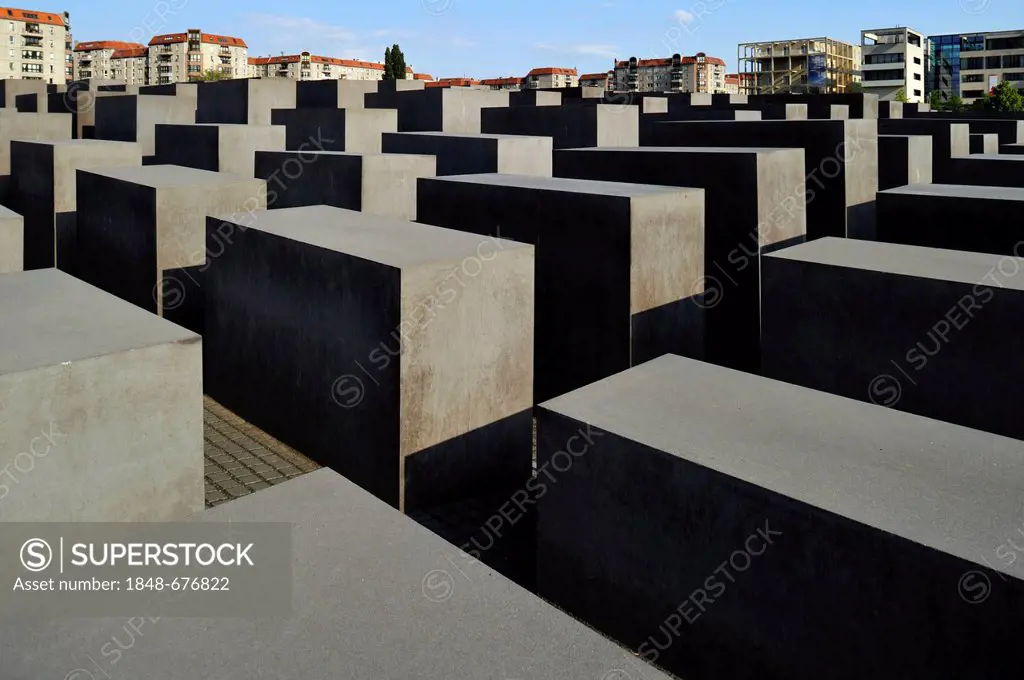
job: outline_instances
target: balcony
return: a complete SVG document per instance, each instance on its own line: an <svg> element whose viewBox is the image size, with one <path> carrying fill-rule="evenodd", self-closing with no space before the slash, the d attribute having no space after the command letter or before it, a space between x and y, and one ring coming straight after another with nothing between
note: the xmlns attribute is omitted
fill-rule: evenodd
<svg viewBox="0 0 1024 680"><path fill-rule="evenodd" d="M25 25L22 31L23 34L42 35L42 31L41 27L37 24L25 24Z"/></svg>
<svg viewBox="0 0 1024 680"><path fill-rule="evenodd" d="M41 38L30 37L26 37L23 41L23 46L32 47L42 47L43 43ZM83 55L83 58L92 58L87 56Z"/></svg>

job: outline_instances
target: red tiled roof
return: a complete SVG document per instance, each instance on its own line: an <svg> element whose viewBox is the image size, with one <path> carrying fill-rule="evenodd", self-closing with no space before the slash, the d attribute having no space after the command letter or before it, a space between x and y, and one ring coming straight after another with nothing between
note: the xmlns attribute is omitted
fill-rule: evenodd
<svg viewBox="0 0 1024 680"><path fill-rule="evenodd" d="M704 53L698 53L693 56L684 56L680 59L681 64L693 64L697 63L697 57L702 56L705 58L705 63L725 66L725 61L719 58L706 56ZM672 62L672 58L658 58L654 59L638 59L638 68L665 66L671 66ZM628 60L616 61L616 68L626 68L629 64Z"/></svg>
<svg viewBox="0 0 1024 680"><path fill-rule="evenodd" d="M433 77L429 74L421 73L414 73L413 79L418 80L433 81Z"/></svg>
<svg viewBox="0 0 1024 680"><path fill-rule="evenodd" d="M220 44L228 46L247 47L247 45L242 39L228 36L200 33L201 42L212 44ZM154 36L149 42L149 45L181 43L187 41L187 33L177 33Z"/></svg>
<svg viewBox="0 0 1024 680"><path fill-rule="evenodd" d="M89 42L80 42L76 44L73 51L80 52L109 49L114 50L119 50L145 48L143 44L120 41L91 41Z"/></svg>
<svg viewBox="0 0 1024 680"><path fill-rule="evenodd" d="M576 76L578 71L574 68L546 67L539 68L536 68L530 71L526 76L555 75L563 75Z"/></svg>
<svg viewBox="0 0 1024 680"><path fill-rule="evenodd" d="M58 13L43 12L32 10L26 10L10 8L0 8L0 19L5 18L9 20L15 20L30 23L36 23L60 26L65 26L64 20L62 15Z"/></svg>
<svg viewBox="0 0 1024 680"><path fill-rule="evenodd" d="M579 81L601 80L605 80L609 78L609 73L591 73L589 74L584 74L579 77Z"/></svg>
<svg viewBox="0 0 1024 680"><path fill-rule="evenodd" d="M144 45L136 48L122 49L115 50L111 55L111 59L123 58L140 57L147 55L148 49Z"/></svg>
<svg viewBox="0 0 1024 680"><path fill-rule="evenodd" d="M485 79L480 81L480 84L485 85L492 86L511 85L522 84L524 78L514 77L507 77L503 78Z"/></svg>
<svg viewBox="0 0 1024 680"><path fill-rule="evenodd" d="M481 82L471 78L459 77L454 78L443 78L438 81L425 83L425 87L465 87L482 84Z"/></svg>

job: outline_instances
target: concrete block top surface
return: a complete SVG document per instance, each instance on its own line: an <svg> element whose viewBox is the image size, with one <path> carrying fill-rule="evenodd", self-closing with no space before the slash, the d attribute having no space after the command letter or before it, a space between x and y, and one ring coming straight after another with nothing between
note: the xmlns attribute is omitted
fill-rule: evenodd
<svg viewBox="0 0 1024 680"><path fill-rule="evenodd" d="M149 166L116 168L91 168L85 171L123 181L153 188L176 187L217 183L252 182L254 178L232 174L171 165L153 165Z"/></svg>
<svg viewBox="0 0 1024 680"><path fill-rule="evenodd" d="M130 142L89 139L60 139L56 140L14 140L20 143L30 144L45 145L57 147L74 148L114 148L115 146L126 147L137 147L136 143Z"/></svg>
<svg viewBox="0 0 1024 680"><path fill-rule="evenodd" d="M198 335L55 269L44 269L0 275L0 318L4 329L0 336L0 374L14 373L51 365L97 357L155 345L199 341Z"/></svg>
<svg viewBox="0 0 1024 680"><path fill-rule="evenodd" d="M546 409L739 480L971 562L976 561L1005 540L1007 518L1024 514L1024 442L671 355L666 355L540 405ZM1008 567L998 563L989 567L1024 579L1024 565Z"/></svg>
<svg viewBox="0 0 1024 680"><path fill-rule="evenodd" d="M731 155L755 153L791 153L793 148L769 147L655 147L591 147L575 149L569 149L569 151L612 152L624 152L665 153L716 154Z"/></svg>
<svg viewBox="0 0 1024 680"><path fill-rule="evenodd" d="M693 189L668 186L588 180L491 173L470 175L459 175L424 179L427 181L463 183L560 192L590 194L628 198L657 194L687 192L703 193L702 189Z"/></svg>
<svg viewBox="0 0 1024 680"><path fill-rule="evenodd" d="M964 198L974 199L1024 201L1024 188L1010 187L1000 187L980 185L921 184L911 184L878 192L882 194L892 194L913 195L929 197Z"/></svg>
<svg viewBox="0 0 1024 680"><path fill-rule="evenodd" d="M796 260L840 267L946 281L953 281L971 285L979 285L994 273L998 273L1000 289L1024 290L1024 270L1020 267L1013 273L1006 275L998 265L1007 258L1000 255L877 242L864 240L826 237L780 250L762 257Z"/></svg>
<svg viewBox="0 0 1024 680"><path fill-rule="evenodd" d="M975 153L961 160L978 160L1003 161L1011 163L1016 162L1024 162L1024 155L1009 154Z"/></svg>
<svg viewBox="0 0 1024 680"><path fill-rule="evenodd" d="M468 256L476 256L483 237L469 233L329 206L318 205L256 212L247 219L246 228L280 236L314 246L350 255L397 268L413 267L436 262L461 261ZM534 247L517 242L495 239L502 251ZM214 218L231 223L235 216L218 216Z"/></svg>
<svg viewBox="0 0 1024 680"><path fill-rule="evenodd" d="M498 140L509 139L513 140L534 139L540 138L545 139L550 138L524 135L496 134L490 133L467 133L453 132L431 131L421 131L417 132L385 132L384 135L397 135L405 137L425 136L426 137L438 137L442 138L446 137L476 139Z"/></svg>
<svg viewBox="0 0 1024 680"><path fill-rule="evenodd" d="M9 208L0 204L0 220L6 219L17 218L21 218L22 216Z"/></svg>
<svg viewBox="0 0 1024 680"><path fill-rule="evenodd" d="M461 680L488 678L563 678L567 680L596 680L630 669L625 677L666 680L670 677L641 661L628 651L480 563L459 557L451 545L329 469L321 469L197 515L197 522L292 522L292 609L278 620L163 618L150 639L119 659L118 671L126 676L168 680L180 678L222 678L234 671L250 678L403 678ZM0 673L15 680L63 676L70 661L100 647L125 625L124 619L70 619L42 609L6 617L2 630L8 649L0 663ZM452 574L456 580L452 589L441 592Z"/></svg>

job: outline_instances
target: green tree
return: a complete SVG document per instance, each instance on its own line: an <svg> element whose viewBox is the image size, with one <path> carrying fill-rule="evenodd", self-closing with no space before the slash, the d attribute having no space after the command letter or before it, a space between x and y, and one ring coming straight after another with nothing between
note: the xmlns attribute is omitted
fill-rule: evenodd
<svg viewBox="0 0 1024 680"><path fill-rule="evenodd" d="M846 88L846 93L863 93L863 85L859 82L854 81L848 84Z"/></svg>
<svg viewBox="0 0 1024 680"><path fill-rule="evenodd" d="M208 69L201 75L200 75L198 79L205 82L219 81L221 80L230 79L230 76L226 72L212 69Z"/></svg>
<svg viewBox="0 0 1024 680"><path fill-rule="evenodd" d="M895 93L894 101L902 103L909 103L905 90L902 88Z"/></svg>
<svg viewBox="0 0 1024 680"><path fill-rule="evenodd" d="M391 72L394 80L398 80L405 79L407 67L404 54L397 43L391 47Z"/></svg>
<svg viewBox="0 0 1024 680"><path fill-rule="evenodd" d="M980 97L975 100L971 106L971 110L980 111L992 110L994 107L994 101L990 93L986 92Z"/></svg>
<svg viewBox="0 0 1024 680"><path fill-rule="evenodd" d="M1024 111L1024 97L1022 97L1020 91L1009 81L1003 80L995 86L991 100L992 108L997 111L1018 112Z"/></svg>
<svg viewBox="0 0 1024 680"><path fill-rule="evenodd" d="M929 103L931 110L938 111L942 109L944 105L940 92L934 89L929 96Z"/></svg>
<svg viewBox="0 0 1024 680"><path fill-rule="evenodd" d="M962 112L965 107L963 100L957 95L952 95L946 103L945 109L952 112Z"/></svg>
<svg viewBox="0 0 1024 680"><path fill-rule="evenodd" d="M392 53L391 48L386 48L384 60L384 71L383 80L395 80L395 78L392 69Z"/></svg>

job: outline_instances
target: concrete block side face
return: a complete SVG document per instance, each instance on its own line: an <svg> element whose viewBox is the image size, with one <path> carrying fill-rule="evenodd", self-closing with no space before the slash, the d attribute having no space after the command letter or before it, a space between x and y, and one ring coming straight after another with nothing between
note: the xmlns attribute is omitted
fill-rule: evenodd
<svg viewBox="0 0 1024 680"><path fill-rule="evenodd" d="M156 248L156 191L150 188L93 173L80 169L77 173L77 256L79 267L76 274L85 281L103 290L153 313L157 311L154 285L157 279Z"/></svg>
<svg viewBox="0 0 1024 680"><path fill-rule="evenodd" d="M255 210L265 210L267 194L266 181L259 179L239 181L231 180L181 187L165 187L156 191L156 214L155 218L157 270L154 274L159 278L162 271L206 264L206 220L209 215L236 215L242 223ZM229 241L235 229L221 234L222 240ZM220 247L231 247L226 241Z"/></svg>
<svg viewBox="0 0 1024 680"><path fill-rule="evenodd" d="M785 120L809 120L808 104L785 104Z"/></svg>
<svg viewBox="0 0 1024 680"><path fill-rule="evenodd" d="M344 148L345 152L371 154L382 153L382 135L386 133L396 133L398 129L398 111L393 109L353 109L345 111L344 116L345 125Z"/></svg>
<svg viewBox="0 0 1024 680"><path fill-rule="evenodd" d="M597 105L596 110L596 147L639 147L639 107L630 105Z"/></svg>
<svg viewBox="0 0 1024 680"><path fill-rule="evenodd" d="M756 171L758 184L757 205L758 212L757 243L762 248L806 239L807 231L807 203L804 197L804 149L788 149L758 154Z"/></svg>
<svg viewBox="0 0 1024 680"><path fill-rule="evenodd" d="M434 156L389 154L378 156L367 156L362 158L361 212L369 214L415 221L417 208L416 192L419 178L436 177L436 160Z"/></svg>
<svg viewBox="0 0 1024 680"><path fill-rule="evenodd" d="M46 84L44 81L40 81L16 79L7 79L0 81L0 85L3 89L3 107L10 109L15 109L15 100L17 96L29 94L34 94L42 96L47 93Z"/></svg>
<svg viewBox="0 0 1024 680"><path fill-rule="evenodd" d="M922 135L917 135L909 137L908 152L908 184L930 184L933 180L933 146L931 137Z"/></svg>
<svg viewBox="0 0 1024 680"><path fill-rule="evenodd" d="M156 98L140 96L132 98L137 101L137 109L135 117L136 137L133 141L137 141L141 146L144 157L156 154L155 135L155 128L157 124L165 124L188 125L195 123L196 102L194 97L190 98L181 96Z"/></svg>
<svg viewBox="0 0 1024 680"><path fill-rule="evenodd" d="M155 147L156 165L176 165L217 172L220 161L220 145L219 141L220 127L211 125L186 125L156 124L155 129Z"/></svg>
<svg viewBox="0 0 1024 680"><path fill-rule="evenodd" d="M0 274L24 271L24 220L20 215L6 214L0 217Z"/></svg>
<svg viewBox="0 0 1024 680"><path fill-rule="evenodd" d="M57 246L54 219L54 199L53 162L54 148L52 144L23 141L12 141L10 145L12 175L8 203L13 210L23 217L24 229L19 238L24 249L19 258L24 268L31 270L56 266L56 254Z"/></svg>
<svg viewBox="0 0 1024 680"><path fill-rule="evenodd" d="M4 109L0 119L0 175L10 175L10 148L12 140L43 140L52 141L68 139L72 138L70 117L65 114L33 113L18 113Z"/></svg>
<svg viewBox="0 0 1024 680"><path fill-rule="evenodd" d="M217 171L249 177L254 175L255 165L255 154L256 150L281 151L286 150L286 127L280 126L250 124L243 126L221 126L218 138L218 151L219 161Z"/></svg>
<svg viewBox="0 0 1024 680"><path fill-rule="evenodd" d="M950 158L958 158L970 156L970 128L968 124L951 124L949 127L950 141Z"/></svg>
<svg viewBox="0 0 1024 680"><path fill-rule="evenodd" d="M146 347L0 377L0 427L0 466L30 472L18 475L20 483L9 486L0 515L4 521L63 521L122 522L179 520L204 509L202 350L198 337L191 341Z"/></svg>
<svg viewBox="0 0 1024 680"><path fill-rule="evenodd" d="M703 292L704 260L705 193L702 189L682 191L632 198L630 202L631 239L630 246L630 314L635 315Z"/></svg>
<svg viewBox="0 0 1024 680"><path fill-rule="evenodd" d="M362 172L363 157L351 155L306 154L294 152L266 152L256 151L255 176L267 180L267 206L271 209L317 205L326 205L353 210L361 210Z"/></svg>
<svg viewBox="0 0 1024 680"><path fill-rule="evenodd" d="M401 452L402 458L532 408L533 400L534 248L481 236L478 250L460 262L445 262L404 269L402 273L401 293L403 326L407 333L401 358Z"/></svg>
<svg viewBox="0 0 1024 680"><path fill-rule="evenodd" d="M275 108L295 109L296 105L296 81L289 79L268 79L264 80L248 80L243 82L247 83L247 118L244 122L250 125L271 125L271 111Z"/></svg>
<svg viewBox="0 0 1024 680"><path fill-rule="evenodd" d="M223 247L218 232L222 222L207 218L207 247L211 254L204 277L206 298L204 384L207 393L237 414L321 464L330 467L394 507L399 507L400 452L399 445L399 357L401 350L400 270L367 260L258 231L235 229L231 244Z"/></svg>
<svg viewBox="0 0 1024 680"><path fill-rule="evenodd" d="M94 168L142 166L142 150L139 144L132 142L121 142L111 141L105 143L99 142L85 146L72 146L62 145L54 146L53 171L54 193L54 212L72 212L77 210L76 193L77 170Z"/></svg>
<svg viewBox="0 0 1024 680"><path fill-rule="evenodd" d="M197 84L197 100L196 123L218 123L241 124L249 123L249 80L238 79L215 82L206 82Z"/></svg>
<svg viewBox="0 0 1024 680"><path fill-rule="evenodd" d="M847 217L847 233L854 236L872 234L875 222L874 203L878 188L879 165L878 148L878 127L876 119L849 120L845 124L843 153L839 156L839 161L845 161L845 174Z"/></svg>
<svg viewBox="0 0 1024 680"><path fill-rule="evenodd" d="M133 96L107 97L96 99L94 121L96 138L106 140L132 142L138 141L138 108L144 98ZM148 154L154 153L150 150Z"/></svg>
<svg viewBox="0 0 1024 680"><path fill-rule="evenodd" d="M495 140L497 151L497 173L552 177L553 151L553 140L549 137L525 137L521 139L505 139Z"/></svg>

